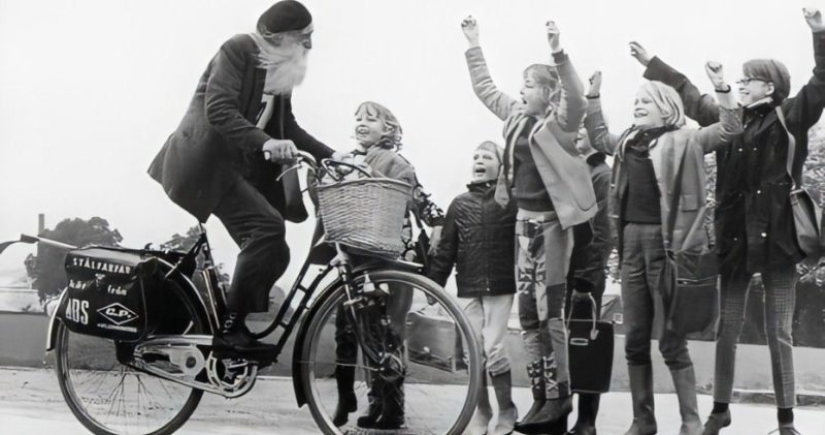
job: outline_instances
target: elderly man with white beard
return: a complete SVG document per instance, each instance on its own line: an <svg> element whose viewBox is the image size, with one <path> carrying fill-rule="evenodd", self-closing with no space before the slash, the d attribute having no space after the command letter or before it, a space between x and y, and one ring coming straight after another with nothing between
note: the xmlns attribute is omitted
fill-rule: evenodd
<svg viewBox="0 0 825 435"><path fill-rule="evenodd" d="M312 46L311 37L313 29L311 13L296 0L284 0L276 3L262 14L253 33L236 35L223 44L202 75L185 116L152 163L148 173L161 184L170 199L204 223L211 214L218 218L241 249L227 297L227 311L216 344L243 351L256 348L259 344L250 338L243 323L248 313L267 311L269 291L288 266L290 256L285 237L285 220L300 222L307 218L296 174L290 171L279 181L282 165L294 160L298 150L307 151L318 159L330 157L334 151L314 138L298 125L292 112L291 91L304 79L307 55Z"/></svg>

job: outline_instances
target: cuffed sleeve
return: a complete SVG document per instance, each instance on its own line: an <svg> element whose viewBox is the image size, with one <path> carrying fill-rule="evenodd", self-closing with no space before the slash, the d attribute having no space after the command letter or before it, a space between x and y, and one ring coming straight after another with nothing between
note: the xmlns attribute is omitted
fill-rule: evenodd
<svg viewBox="0 0 825 435"><path fill-rule="evenodd" d="M603 116L600 98L590 98L587 109L587 115L584 121L584 125L588 135L589 140L594 149L608 155L613 155L618 147L618 137L610 133L610 132Z"/></svg>
<svg viewBox="0 0 825 435"><path fill-rule="evenodd" d="M672 87L677 91L682 99L686 116L696 121L701 126L708 126L719 121L720 114L718 106L712 95L702 94L694 84L683 74L663 61L658 57L654 57L648 65L644 73L644 79L659 81Z"/></svg>
<svg viewBox="0 0 825 435"><path fill-rule="evenodd" d="M448 209L442 232L442 237L435 255L431 257L430 268L429 266L428 277L443 287L445 286L453 269L457 257L458 241L458 233L456 225L456 207L454 201Z"/></svg>
<svg viewBox="0 0 825 435"><path fill-rule="evenodd" d="M584 86L569 58L567 54L562 52L552 54L560 77L562 94L559 107L555 115L556 120L563 131L572 132L577 131L586 113L588 102L584 95Z"/></svg>

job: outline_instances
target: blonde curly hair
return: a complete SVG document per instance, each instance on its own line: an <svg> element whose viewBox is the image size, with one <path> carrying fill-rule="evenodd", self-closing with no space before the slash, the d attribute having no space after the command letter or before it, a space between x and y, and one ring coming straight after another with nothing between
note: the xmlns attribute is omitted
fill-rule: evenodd
<svg viewBox="0 0 825 435"><path fill-rule="evenodd" d="M401 143L403 132L399 122L393 113L383 105L372 101L367 101L360 104L355 112L355 116L364 115L383 121L386 131L376 145L383 148L399 150L402 145Z"/></svg>

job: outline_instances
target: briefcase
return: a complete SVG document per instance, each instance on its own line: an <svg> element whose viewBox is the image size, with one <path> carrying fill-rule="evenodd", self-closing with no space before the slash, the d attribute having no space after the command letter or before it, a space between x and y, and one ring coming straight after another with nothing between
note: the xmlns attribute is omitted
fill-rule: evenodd
<svg viewBox="0 0 825 435"><path fill-rule="evenodd" d="M568 336L568 355L571 390L577 393L607 393L610 389L612 372L614 348L614 339L613 322L598 320L595 302L591 296L592 311L591 319L584 319L572 318L572 313L576 310L571 310L571 317L567 320Z"/></svg>
<svg viewBox="0 0 825 435"><path fill-rule="evenodd" d="M453 320L449 317L429 312L430 310L425 309L408 313L406 322L407 340L406 345L409 361L415 363L453 373L467 368L458 327Z"/></svg>

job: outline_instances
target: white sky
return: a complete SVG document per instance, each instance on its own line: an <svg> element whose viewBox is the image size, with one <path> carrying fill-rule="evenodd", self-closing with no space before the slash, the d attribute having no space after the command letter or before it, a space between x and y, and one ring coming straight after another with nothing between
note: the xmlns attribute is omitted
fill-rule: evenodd
<svg viewBox="0 0 825 435"><path fill-rule="evenodd" d="M464 59L466 41L458 25L467 14L473 14L480 22L481 40L495 81L503 91L517 96L523 68L532 63L549 61L549 50L543 32L546 19L556 19L562 31L562 42L584 81L596 68L604 71L603 102L614 130L629 126L633 96L641 81L642 68L629 56L628 41L635 40L687 74L706 91L711 89L702 69L708 58L724 63L730 83L741 77L741 62L754 57L773 57L785 62L791 72L794 93L809 78L813 62L811 37L801 13L802 1L681 1L647 0L616 1L428 0L305 0L314 17L315 31L307 81L293 93L297 121L309 132L336 149L352 149L353 111L362 100L375 100L389 107L398 116L405 133L404 155L412 161L423 184L444 209L469 179L471 151L485 139L501 142L501 122L485 109L472 92ZM0 241L36 231L37 213L45 213L49 229L65 217L104 217L124 235L124 245L139 247L148 242L161 242L195 224L195 219L174 205L144 171L180 120L203 70L222 42L235 34L249 32L271 0L132 0L0 0ZM238 251L217 220L210 220L208 226L217 260L231 266ZM304 258L313 223L288 228L293 260L286 278L292 277ZM0 270L21 263L27 248L14 248L0 259Z"/></svg>

